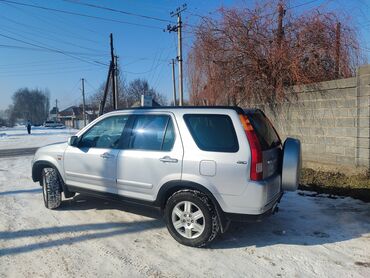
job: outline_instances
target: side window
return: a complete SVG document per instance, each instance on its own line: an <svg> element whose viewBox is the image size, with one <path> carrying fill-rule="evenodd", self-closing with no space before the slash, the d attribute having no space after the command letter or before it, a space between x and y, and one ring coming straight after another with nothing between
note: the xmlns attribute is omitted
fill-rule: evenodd
<svg viewBox="0 0 370 278"><path fill-rule="evenodd" d="M169 118L168 124L167 127L163 141L162 148L163 151L170 151L172 148L174 144L175 138L175 133L173 123L171 119Z"/></svg>
<svg viewBox="0 0 370 278"><path fill-rule="evenodd" d="M195 142L200 149L205 151L224 152L237 152L239 148L238 142L236 134L232 121L230 117L226 115L208 114L188 114L183 116L187 126Z"/></svg>
<svg viewBox="0 0 370 278"><path fill-rule="evenodd" d="M85 133L83 135L79 143L80 148L84 147L89 148L111 148L115 149L118 148L120 139L124 128L129 117L130 116L124 115L122 116L113 116L100 121L97 123Z"/></svg>
<svg viewBox="0 0 370 278"><path fill-rule="evenodd" d="M169 116L165 115L138 115L135 120L129 144L129 149L156 150L160 151L163 150L167 151L172 149L174 141L174 134L172 122Z"/></svg>

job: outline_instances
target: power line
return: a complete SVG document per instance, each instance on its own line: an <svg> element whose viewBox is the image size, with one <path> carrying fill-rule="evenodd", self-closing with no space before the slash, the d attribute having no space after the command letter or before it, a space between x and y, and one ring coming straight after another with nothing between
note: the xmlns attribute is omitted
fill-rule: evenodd
<svg viewBox="0 0 370 278"><path fill-rule="evenodd" d="M84 80L85 82L92 90L97 91L99 90L97 89L86 79Z"/></svg>
<svg viewBox="0 0 370 278"><path fill-rule="evenodd" d="M3 48L8 48L13 50L16 49L22 50L37 51L46 52L50 53L51 52L55 52L48 49L44 49L32 47L28 47L16 45L6 44L0 44L0 47ZM89 53L80 52L64 51L65 53L73 55L90 56L101 56ZM101 62L97 61L96 62L104 64ZM75 57L71 57L70 55L71 58L76 59Z"/></svg>
<svg viewBox="0 0 370 278"><path fill-rule="evenodd" d="M38 20L44 23L48 26L51 25L55 25L56 30L54 28L53 34L57 33L57 32L61 31L61 36L66 37L70 37L78 40L87 41L90 43L101 44L101 42L82 36L81 34L67 28L65 28L66 24L71 26L71 23L68 21L61 21L56 17L54 15L52 20L51 20L44 16L45 17L40 17L36 15L28 10L26 11L20 7L7 3L4 2L4 4L20 12L29 16L29 15ZM87 31L91 32L96 35L97 33L95 29L94 33L91 29L79 25L79 29L83 29ZM40 27L36 27L32 26L32 28L33 28L45 31L45 32L50 33L50 30L42 29ZM75 28L75 25L73 25L73 28ZM56 24L59 22L61 24Z"/></svg>
<svg viewBox="0 0 370 278"><path fill-rule="evenodd" d="M73 89L68 90L68 94L69 94L73 93L75 96L76 92L75 94L74 90L78 89L78 85L80 84L80 79L79 79L72 88ZM83 97L80 95L76 98L71 102L70 101L68 105L65 105L66 109L67 108L71 106L81 99Z"/></svg>
<svg viewBox="0 0 370 278"><path fill-rule="evenodd" d="M158 52L155 56L153 62L152 61L150 69L148 72L152 73L147 77L148 82L151 83L155 75L155 71L156 71L160 64L160 60L164 51L163 47L160 52L160 53Z"/></svg>
<svg viewBox="0 0 370 278"><path fill-rule="evenodd" d="M171 53L167 53L167 57L166 58L167 62L166 63L162 63L162 65L157 75L157 79L156 77L155 82L153 78L154 84L153 82L153 87L156 91L157 90L159 83L160 79L164 72L163 67L166 65L168 65L169 55L170 57Z"/></svg>
<svg viewBox="0 0 370 278"><path fill-rule="evenodd" d="M3 74L0 73L0 76L3 77L12 77L31 76L35 76L52 75L58 75L70 73L80 73L83 71L95 71L98 69L94 68L88 68L84 69L80 69L65 71L67 70L55 71L51 71L49 70L44 72L40 72L34 73L36 72L28 73L18 73L20 72L8 74L7 73ZM102 68L101 70L103 70Z"/></svg>
<svg viewBox="0 0 370 278"><path fill-rule="evenodd" d="M80 1L66 0L62 0L66 2L67 2L84 6L86 6L99 9L106 10L113 12L119 13L132 16L135 16L147 19L155 20L168 23L174 23L170 20L164 19L146 15L134 13L116 9L106 7L98 5L87 3L85 3Z"/></svg>
<svg viewBox="0 0 370 278"><path fill-rule="evenodd" d="M45 66L56 65L72 63L73 64L77 63L79 62L74 59L69 60L63 57L63 59L56 59L50 60L52 59L44 60L37 60L19 63L4 64L0 64L0 68L4 67L6 68L10 68L14 67L17 68L21 67L25 67L30 66L28 67L41 66ZM6 45L11 47L12 48L17 46L8 45Z"/></svg>
<svg viewBox="0 0 370 278"><path fill-rule="evenodd" d="M307 5L311 4L320 0L312 0L300 4L288 7L285 7L285 10L289 10L293 9ZM193 12L188 11L184 11L187 13L192 16L198 17L204 19L206 19L206 17L205 15L201 15ZM277 12L271 12L273 13L264 14L266 15L262 15L259 17L266 17L271 16L277 14ZM215 12L209 12L209 14L213 14ZM193 27L192 25L187 24L188 26Z"/></svg>
<svg viewBox="0 0 370 278"><path fill-rule="evenodd" d="M162 30L163 28L150 25L136 23L123 21L109 18L107 18L96 16L69 11L59 9L51 8L43 6L30 4L23 3L7 0L0 0L0 2L9 3L13 4L18 5L35 8L44 10L56 12L65 14L83 17L88 18L97 19L99 20L112 22L130 25L149 28L154 29L158 29Z"/></svg>
<svg viewBox="0 0 370 278"><path fill-rule="evenodd" d="M307 5L311 4L320 0L311 0L313 1L308 1L297 5L286 8L286 10L293 9Z"/></svg>
<svg viewBox="0 0 370 278"><path fill-rule="evenodd" d="M67 53L67 52L57 49L55 49L48 47L32 43L19 39L0 33L0 36L8 39L23 43L29 45L39 48L47 50L67 56L81 61L87 63L95 65L106 66L108 66L107 65L98 61L92 61L92 62L82 58Z"/></svg>
<svg viewBox="0 0 370 278"><path fill-rule="evenodd" d="M94 52L90 54L94 55L97 53L104 53L104 51L98 50L83 46L67 41L62 40L57 37L52 35L52 34L43 35L38 32L36 33L29 30L38 29L31 26L17 22L13 20L3 17L4 19L19 25L28 27L27 31L20 29L14 28L8 29L10 28L8 26L4 26L0 27L0 28L8 31L9 32L14 34L14 32L8 30L14 30L22 33L22 34L26 33L32 36L36 35L41 38L52 39L53 41L79 48ZM105 55L108 55L108 52L105 52Z"/></svg>
<svg viewBox="0 0 370 278"><path fill-rule="evenodd" d="M45 65L41 67L37 68L38 67L33 66L31 71L36 73L39 72L56 71L71 70L75 70L79 69L80 70L89 69L92 67L91 66L83 64L77 65L65 65L62 67L55 65L51 63L50 65L46 66ZM7 73L22 72L26 72L24 73L30 72L30 68L19 66L16 68L0 68L0 73Z"/></svg>

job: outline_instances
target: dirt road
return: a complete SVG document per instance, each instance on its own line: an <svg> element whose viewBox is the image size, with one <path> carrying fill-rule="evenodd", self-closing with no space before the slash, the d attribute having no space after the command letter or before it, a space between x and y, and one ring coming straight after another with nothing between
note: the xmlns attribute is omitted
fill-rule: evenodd
<svg viewBox="0 0 370 278"><path fill-rule="evenodd" d="M39 148L22 148L20 149L10 149L4 150L0 149L0 158L3 157L13 157L18 156L33 155L36 151Z"/></svg>
<svg viewBox="0 0 370 278"><path fill-rule="evenodd" d="M79 195L73 199L65 201L59 210L53 211L44 208L41 188L30 180L30 156L0 159L0 277L258 277L370 277L370 205L350 198L331 199L324 196L309 197L309 192L288 193L283 197L279 213L261 223L249 224L233 224L228 232L207 249L198 249L182 246L172 239L161 220L154 218L158 214L148 209L123 206L116 203Z"/></svg>

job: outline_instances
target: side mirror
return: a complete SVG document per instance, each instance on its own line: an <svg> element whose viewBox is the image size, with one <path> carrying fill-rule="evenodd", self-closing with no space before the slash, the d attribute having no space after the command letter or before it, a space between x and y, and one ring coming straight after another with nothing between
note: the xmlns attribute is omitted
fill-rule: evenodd
<svg viewBox="0 0 370 278"><path fill-rule="evenodd" d="M68 139L68 143L70 146L77 147L79 142L79 137L77 136L72 136Z"/></svg>

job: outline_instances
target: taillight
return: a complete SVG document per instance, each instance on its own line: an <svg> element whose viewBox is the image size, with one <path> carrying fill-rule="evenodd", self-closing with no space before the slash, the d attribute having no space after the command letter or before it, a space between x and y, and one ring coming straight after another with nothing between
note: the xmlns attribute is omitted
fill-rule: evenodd
<svg viewBox="0 0 370 278"><path fill-rule="evenodd" d="M246 115L239 115L240 119L245 131L247 138L248 139L251 151L251 160L250 179L253 180L261 180L263 177L263 165L262 150L260 144L260 143L251 123Z"/></svg>

